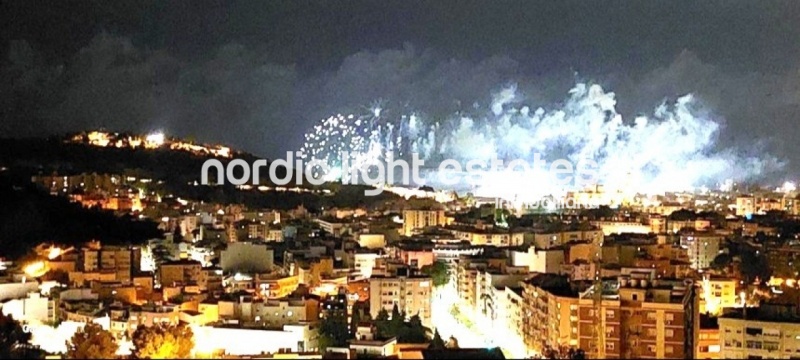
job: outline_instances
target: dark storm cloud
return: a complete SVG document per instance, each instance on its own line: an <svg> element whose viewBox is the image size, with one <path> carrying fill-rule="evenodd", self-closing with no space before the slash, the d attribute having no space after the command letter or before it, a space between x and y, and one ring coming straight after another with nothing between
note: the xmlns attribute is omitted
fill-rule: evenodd
<svg viewBox="0 0 800 360"><path fill-rule="evenodd" d="M795 140L800 112L800 67L796 66L775 73L751 71L747 72L728 72L720 67L704 61L691 51L683 51L667 66L655 69L633 83L621 84L616 90L620 95L620 108L629 113L635 113L670 96L693 93L716 120L724 125L720 135L720 143L747 151L765 149L782 156L800 152L800 144ZM789 159L798 160L790 155Z"/></svg>
<svg viewBox="0 0 800 360"><path fill-rule="evenodd" d="M226 143L272 157L298 147L304 131L320 118L337 112L365 110L380 100L397 109L409 109L439 117L488 105L492 92L515 82L533 106L561 100L576 80L592 80L617 93L619 107L625 115L649 112L664 99L694 92L718 120L726 125L719 138L724 144L745 147L764 144L795 164L800 163L796 126L800 110L798 106L798 3L765 1L584 2L478 1L388 1L377 4L365 1L179 2L96 3L79 1L72 6L33 1L3 4L2 60L0 92L0 136L20 136L103 127L115 130L148 131L162 129L172 134Z"/></svg>
<svg viewBox="0 0 800 360"><path fill-rule="evenodd" d="M293 67L268 63L263 56L236 44L226 44L217 49L206 59L191 62L181 61L162 50L146 51L134 46L129 39L101 33L63 66L30 66L23 59L37 56L25 42L15 43L11 52L12 64L3 74L9 81L3 88L4 108L19 106L20 99L27 99L29 106L7 116L18 118L3 122L2 133L30 135L101 128L112 130L150 131L161 130L206 141L229 143L256 151L263 151L270 125L281 120L290 101L295 79Z"/></svg>

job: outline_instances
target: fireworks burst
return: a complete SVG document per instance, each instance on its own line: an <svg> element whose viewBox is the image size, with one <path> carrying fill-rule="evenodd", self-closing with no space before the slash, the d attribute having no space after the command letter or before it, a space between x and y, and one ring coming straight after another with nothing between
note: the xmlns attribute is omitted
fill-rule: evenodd
<svg viewBox="0 0 800 360"><path fill-rule="evenodd" d="M496 158L506 162L517 159L532 163L536 153L549 163L556 159L565 159L576 165L587 158L598 164L597 177L608 188L649 194L689 190L707 183L718 183L723 179L744 179L759 176L765 171L780 167L781 163L773 158L761 159L741 157L729 149L718 150L714 148L719 125L708 117L698 114L693 96L688 95L656 107L653 117L640 117L626 122L616 111L615 93L604 91L599 85L578 84L571 90L567 99L560 108L546 110L540 107L534 109L518 104L516 90L512 87L496 93L489 107L476 109L474 115L455 114L441 120L444 125L417 112L398 114L383 101L378 102L362 114L336 115L323 120L305 135L305 142L300 152L300 158L322 160L332 168L340 168L346 159L349 165L359 167L373 161L382 161L389 151L396 158L408 159L415 152L429 168L426 178L427 183L436 187L436 175L429 171L444 159L455 159L463 164L475 160L487 163ZM484 196L535 199L545 195L572 190L550 183L548 179L504 172L483 175L483 183L471 188ZM340 171L325 175L328 180L337 180L341 175Z"/></svg>

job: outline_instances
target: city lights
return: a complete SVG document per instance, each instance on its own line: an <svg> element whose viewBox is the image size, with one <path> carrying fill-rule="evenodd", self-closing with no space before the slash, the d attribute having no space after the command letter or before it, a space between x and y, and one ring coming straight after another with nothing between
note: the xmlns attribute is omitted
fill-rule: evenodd
<svg viewBox="0 0 800 360"><path fill-rule="evenodd" d="M49 268L46 261L37 261L28 264L24 266L23 270L25 274L31 277L36 278L41 277L49 271Z"/></svg>
<svg viewBox="0 0 800 360"><path fill-rule="evenodd" d="M215 6L166 6L150 1L136 3L86 1L77 6L20 0L3 8L0 119L0 358L235 359L740 359L791 358L800 353L800 123L799 2L627 2L623 4L571 2L434 1L408 2L245 1Z"/></svg>

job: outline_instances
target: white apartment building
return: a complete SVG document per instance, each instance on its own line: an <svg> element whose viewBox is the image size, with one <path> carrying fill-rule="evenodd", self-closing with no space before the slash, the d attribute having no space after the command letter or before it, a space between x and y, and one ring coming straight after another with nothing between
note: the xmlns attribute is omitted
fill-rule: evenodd
<svg viewBox="0 0 800 360"><path fill-rule="evenodd" d="M720 358L731 359L793 359L800 358L800 315L794 306L773 305L763 304L760 308L747 309L747 313L726 314L718 319L721 345Z"/></svg>
<svg viewBox="0 0 800 360"><path fill-rule="evenodd" d="M696 270L708 268L719 253L724 237L713 232L684 232L680 237L680 245L687 249L689 259L690 263L690 267Z"/></svg>

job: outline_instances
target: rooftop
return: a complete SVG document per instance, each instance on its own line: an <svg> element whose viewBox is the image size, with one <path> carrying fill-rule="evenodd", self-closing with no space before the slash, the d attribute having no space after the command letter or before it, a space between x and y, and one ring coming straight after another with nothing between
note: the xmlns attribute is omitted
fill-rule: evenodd
<svg viewBox="0 0 800 360"><path fill-rule="evenodd" d="M423 359L470 359L505 359L505 357L499 348L483 349L485 348L477 348L473 349L445 349L437 350L427 349L422 351Z"/></svg>
<svg viewBox="0 0 800 360"><path fill-rule="evenodd" d="M739 308L727 309L725 313L719 318L740 319L754 321L759 321L785 323L800 323L800 311L796 305L771 304L763 303L758 307L754 307L743 309Z"/></svg>

